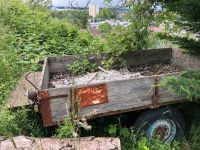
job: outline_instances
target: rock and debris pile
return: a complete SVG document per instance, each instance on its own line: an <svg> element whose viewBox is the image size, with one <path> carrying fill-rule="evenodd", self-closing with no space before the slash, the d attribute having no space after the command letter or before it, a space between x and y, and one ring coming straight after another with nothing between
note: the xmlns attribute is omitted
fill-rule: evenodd
<svg viewBox="0 0 200 150"><path fill-rule="evenodd" d="M171 64L158 64L154 65L151 65L134 67L126 69L114 70L109 70L109 71L102 69L104 68L99 68L100 70L99 72L89 73L88 73L84 75L75 77L71 77L70 75L65 72L53 74L50 75L50 85L49 83L50 88L54 88L65 87L75 85L83 85L91 83L98 83L114 81L119 80L124 80L138 78L145 76L156 75L166 73L180 72L183 69L179 67L179 66Z"/></svg>
<svg viewBox="0 0 200 150"><path fill-rule="evenodd" d="M63 87L74 85L82 85L90 83L99 83L118 80L123 80L136 78L143 77L139 74L141 73L131 73L127 70L118 70L120 71L114 70L110 70L105 72L101 71L92 73L88 73L82 76L74 77L74 78L69 75L70 74L64 73L60 73L51 75L50 86L51 87L56 87L54 88Z"/></svg>

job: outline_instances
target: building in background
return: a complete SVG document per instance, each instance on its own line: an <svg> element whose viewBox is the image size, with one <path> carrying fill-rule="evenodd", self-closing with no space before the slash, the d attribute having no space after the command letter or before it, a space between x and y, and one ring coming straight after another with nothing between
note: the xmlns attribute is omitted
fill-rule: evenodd
<svg viewBox="0 0 200 150"><path fill-rule="evenodd" d="M89 16L94 17L92 18L96 18L99 14L99 9L100 11L99 5L90 4L89 7Z"/></svg>

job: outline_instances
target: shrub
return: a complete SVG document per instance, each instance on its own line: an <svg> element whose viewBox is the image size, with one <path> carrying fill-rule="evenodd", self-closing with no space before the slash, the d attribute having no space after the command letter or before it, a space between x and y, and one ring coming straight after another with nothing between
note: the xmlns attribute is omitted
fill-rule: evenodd
<svg viewBox="0 0 200 150"><path fill-rule="evenodd" d="M183 73L178 77L169 77L164 80L160 83L160 86L166 87L168 89L173 92L183 96L189 100L192 101L198 101L198 100L200 97L200 71L194 71L190 70Z"/></svg>
<svg viewBox="0 0 200 150"><path fill-rule="evenodd" d="M101 24L100 24L98 28L98 31L103 34L107 34L107 33L111 32L112 28L112 25L106 22Z"/></svg>
<svg viewBox="0 0 200 150"><path fill-rule="evenodd" d="M73 137L74 129L74 128L70 120L69 119L65 119L67 120L63 120L65 121L61 124L60 125L56 132L56 136L60 138L69 138Z"/></svg>

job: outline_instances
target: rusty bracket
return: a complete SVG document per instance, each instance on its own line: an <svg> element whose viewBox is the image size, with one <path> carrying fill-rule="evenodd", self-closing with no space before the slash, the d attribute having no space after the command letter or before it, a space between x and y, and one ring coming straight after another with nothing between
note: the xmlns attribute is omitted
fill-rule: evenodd
<svg viewBox="0 0 200 150"><path fill-rule="evenodd" d="M52 120L51 111L50 104L50 100L48 91L40 91L38 92L39 108L42 115L42 117L43 123L45 127L52 125L53 121Z"/></svg>
<svg viewBox="0 0 200 150"><path fill-rule="evenodd" d="M156 76L154 79L154 85L153 94L151 98L152 100L152 104L151 108L154 109L159 107L158 102L159 96L160 98L159 93L159 89L158 84L159 80L159 76Z"/></svg>

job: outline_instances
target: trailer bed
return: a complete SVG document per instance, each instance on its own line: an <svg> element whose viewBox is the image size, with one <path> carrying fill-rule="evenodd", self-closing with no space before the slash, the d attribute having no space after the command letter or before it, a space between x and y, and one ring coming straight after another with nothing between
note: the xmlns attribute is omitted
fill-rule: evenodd
<svg viewBox="0 0 200 150"><path fill-rule="evenodd" d="M167 76L176 76L180 74L180 72L172 73L167 73L156 75L151 75L132 79L112 81L108 82L96 83L90 83L88 84L75 86L73 85L66 87L57 88L53 88L49 87L50 75L54 73L65 72L66 70L66 66L78 60L81 60L81 57L77 56L65 56L63 57L50 57L45 60L42 75L42 79L40 84L40 88L37 94L40 111L42 115L44 126L51 126L56 124L63 120L70 115L71 107L72 100L76 100L80 108L80 116L86 116L86 118L92 118L101 116L105 116L125 112L144 109L149 108L156 108L160 106L183 102L184 98L157 86L158 83ZM139 51L134 51L126 53L122 57L126 62L127 66L135 66L153 64L161 64L159 63L168 64L174 64L180 66L184 69L199 69L200 62L187 56L187 60L189 64L183 59L181 54L177 52L178 50L168 48L166 49L162 49ZM110 57L106 54L101 57L96 59L97 62L103 58Z"/></svg>

